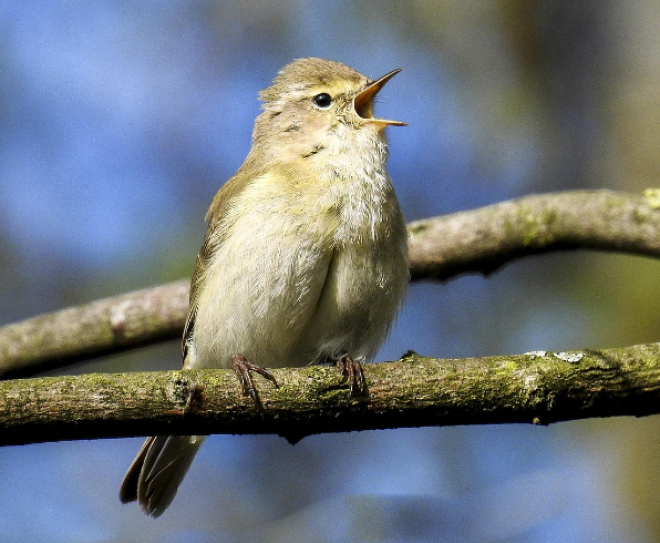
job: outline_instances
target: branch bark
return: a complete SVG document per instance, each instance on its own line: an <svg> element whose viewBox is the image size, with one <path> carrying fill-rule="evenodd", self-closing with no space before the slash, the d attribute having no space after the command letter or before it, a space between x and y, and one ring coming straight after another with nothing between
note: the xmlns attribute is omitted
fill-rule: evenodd
<svg viewBox="0 0 660 543"><path fill-rule="evenodd" d="M412 279L432 279L447 280L461 274L478 273L486 275L515 260L527 256L563 250L588 249L656 257L660 257L660 191L651 188L642 195L603 190L597 191L579 191L529 196L469 211L417 221L410 224L411 244Z"/></svg>
<svg viewBox="0 0 660 543"><path fill-rule="evenodd" d="M427 279L446 280L465 273L489 274L508 263L525 256L567 249L592 249L660 257L660 198L657 190L649 190L643 195L606 191L580 191L530 196L474 210L410 223L411 276L413 280ZM11 377L29 375L39 370L62 366L81 359L113 353L179 337L185 321L188 304L188 280L183 280L44 315L0 328L0 376Z"/></svg>
<svg viewBox="0 0 660 543"><path fill-rule="evenodd" d="M82 359L110 354L180 337L188 310L189 280L181 280L157 287L140 290L43 315L5 326L0 328L0 376L7 378L29 375L41 370L67 365Z"/></svg>
<svg viewBox="0 0 660 543"><path fill-rule="evenodd" d="M617 349L529 353L522 355L457 360L422 358L411 352L399 361L365 366L369 395L362 400L348 401L348 387L334 367L314 367L272 370L280 384L279 390L264 381L259 388L263 410L256 411L251 400L244 397L232 370L215 370L81 375L0 382L0 445L66 440L162 434L203 434L214 433L241 434L278 433L294 443L309 434L387 428L500 423L528 423L541 424L592 417L623 415L641 416L660 413L660 343Z"/></svg>

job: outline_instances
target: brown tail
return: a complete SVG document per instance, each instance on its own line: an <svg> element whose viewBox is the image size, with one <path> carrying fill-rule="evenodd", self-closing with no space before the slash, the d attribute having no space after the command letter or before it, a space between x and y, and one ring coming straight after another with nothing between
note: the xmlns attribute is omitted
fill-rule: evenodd
<svg viewBox="0 0 660 543"><path fill-rule="evenodd" d="M129 468L125 476L118 495L123 504L137 500L145 513L154 517L160 516L171 503L197 452L206 436L155 436L147 439Z"/></svg>

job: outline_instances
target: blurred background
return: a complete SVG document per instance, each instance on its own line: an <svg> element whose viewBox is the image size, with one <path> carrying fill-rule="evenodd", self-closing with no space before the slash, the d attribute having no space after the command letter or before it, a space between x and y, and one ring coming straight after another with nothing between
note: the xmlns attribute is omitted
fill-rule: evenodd
<svg viewBox="0 0 660 543"><path fill-rule="evenodd" d="M532 193L590 188L640 191L660 181L660 2L595 0L407 1L118 1L110 2L4 0L0 2L0 324L188 276L205 231L203 216L215 192L236 170L248 152L253 121L260 109L255 94L268 85L280 67L297 57L318 56L341 61L374 78L400 66L405 70L379 95L381 115L410 122L406 129L390 129L391 171L407 220L469 209ZM119 504L118 486L142 439L126 439L0 448L0 540L4 542L147 541L428 542L660 542L660 418L574 421L543 428L521 425L382 431L309 437L293 447L279 437L213 436L203 447L169 511L156 521L143 515L136 506ZM402 316L378 360L397 359L406 349L446 358L590 347L612 347L660 340L660 264L647 259L578 252L525 259L488 278L464 277L446 284L414 283ZM177 368L181 365L178 341L76 366L65 372L118 371Z"/></svg>

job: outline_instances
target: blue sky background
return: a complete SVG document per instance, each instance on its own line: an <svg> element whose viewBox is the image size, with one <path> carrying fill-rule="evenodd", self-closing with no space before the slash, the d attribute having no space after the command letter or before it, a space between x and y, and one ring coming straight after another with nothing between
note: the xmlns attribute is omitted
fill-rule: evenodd
<svg viewBox="0 0 660 543"><path fill-rule="evenodd" d="M387 86L377 107L384 116L409 122L408 128L390 129L390 171L408 220L472 208L535 192L588 188L638 190L656 182L657 164L635 148L655 135L621 129L635 124L634 100L649 94L638 76L660 68L644 38L645 20L610 2L495 3L338 1L226 2L162 2L0 2L0 324L189 275L205 229L203 216L215 192L236 170L248 152L253 121L260 109L256 97L286 62L306 55L340 60L375 78L399 66L405 70ZM120 480L141 443L140 438L0 448L0 541L23 542L139 541L370 541L645 542L655 540L654 504L660 500L656 467L641 468L658 450L658 417L562 423L548 428L517 425L386 431L309 437L294 447L277 437L214 436L205 444L170 510L157 520L145 517L134 505L121 506L117 496ZM394 359L410 348L422 354L454 357L621 345L657 340L657 264L640 259L573 253L524 260L489 278L464 277L445 284L415 283L397 326L378 359ZM81 364L67 371L117 371L180 367L179 345L175 343Z"/></svg>

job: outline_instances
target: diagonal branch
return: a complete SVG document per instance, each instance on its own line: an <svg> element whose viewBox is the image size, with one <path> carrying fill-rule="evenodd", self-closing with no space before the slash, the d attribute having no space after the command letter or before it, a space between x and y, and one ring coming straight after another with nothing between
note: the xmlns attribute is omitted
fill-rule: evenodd
<svg viewBox="0 0 660 543"><path fill-rule="evenodd" d="M649 190L643 195L604 191L579 191L530 196L469 211L414 222L410 224L411 275L413 280L424 279L446 280L465 273L489 273L521 257L566 249L592 249L660 257L660 203L657 190ZM0 328L0 375L9 376L29 375L39 369L62 366L77 360L131 349L180 336L187 312L188 281L184 280L44 315Z"/></svg>
<svg viewBox="0 0 660 543"><path fill-rule="evenodd" d="M100 356L176 338L181 336L188 308L189 280L181 280L157 287L140 290L39 316L5 326L0 328L0 377L18 377L32 374L43 369L64 366L82 359Z"/></svg>
<svg viewBox="0 0 660 543"><path fill-rule="evenodd" d="M649 189L642 195L603 190L567 192L529 196L469 211L417 221L410 224L411 242L412 279L433 279L446 280L462 274L475 273L489 274L512 261L526 256L571 249L588 249L656 257L660 257L660 191Z"/></svg>
<svg viewBox="0 0 660 543"><path fill-rule="evenodd" d="M0 445L79 439L162 434L218 433L245 434L277 433L294 442L310 434L386 428L499 423L525 423L546 424L559 421L620 415L641 416L660 413L660 343L616 349L577 351L559 353L539 352L521 355L457 360L423 358L411 353L398 361L365 366L369 393L368 399L348 401L348 387L334 367L314 367L272 370L280 384L279 390L264 382L259 389L263 410L257 411L250 400L242 396L240 386L231 370L215 370L81 375L0 382Z"/></svg>

